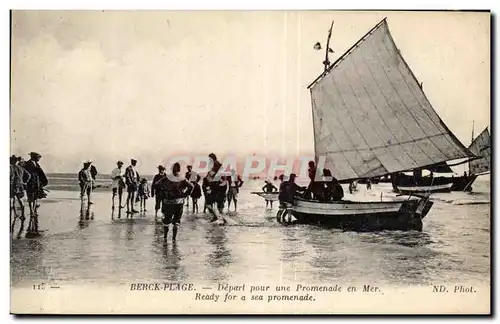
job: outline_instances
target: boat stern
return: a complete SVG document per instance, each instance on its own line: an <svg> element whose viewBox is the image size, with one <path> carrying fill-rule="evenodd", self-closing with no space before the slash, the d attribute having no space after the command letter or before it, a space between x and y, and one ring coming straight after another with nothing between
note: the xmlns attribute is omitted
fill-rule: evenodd
<svg viewBox="0 0 500 324"><path fill-rule="evenodd" d="M417 208L415 212L416 214L420 216L421 219L425 218L425 217L433 206L434 202L430 201L430 199L428 198L421 198L419 201Z"/></svg>
<svg viewBox="0 0 500 324"><path fill-rule="evenodd" d="M423 227L423 223L422 221L428 213L433 206L433 202L427 197L423 197L419 199L407 200L401 207L401 212L407 219L407 221L412 229L421 231Z"/></svg>

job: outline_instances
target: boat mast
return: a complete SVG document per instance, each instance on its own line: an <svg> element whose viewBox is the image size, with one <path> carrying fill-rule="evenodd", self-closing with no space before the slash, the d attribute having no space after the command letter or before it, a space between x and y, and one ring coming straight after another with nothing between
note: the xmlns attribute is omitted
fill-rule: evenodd
<svg viewBox="0 0 500 324"><path fill-rule="evenodd" d="M474 140L474 119L473 121L472 130L471 143L471 145Z"/></svg>
<svg viewBox="0 0 500 324"><path fill-rule="evenodd" d="M331 26L328 33L325 51L325 60L323 61L324 69L320 76L321 76L327 73L328 69L330 68L329 53L333 53L334 52L330 47L330 41L334 23L334 20L332 20ZM313 134L314 138L314 149L315 161L317 162L318 157L316 155L316 141L315 134ZM321 44L322 43L318 42L314 45L314 50L321 50ZM314 124L314 113L312 113L312 117L313 122ZM312 107L312 95L311 97L311 109ZM312 108L311 111L312 112Z"/></svg>
<svg viewBox="0 0 500 324"><path fill-rule="evenodd" d="M472 127L471 142L471 146L474 140L474 121L473 119ZM467 163L469 170L469 177L471 172L470 169L470 162ZM466 167L464 163L464 172L466 172Z"/></svg>
<svg viewBox="0 0 500 324"><path fill-rule="evenodd" d="M330 48L330 42L334 21L332 20L331 26L329 30L325 51L325 61L323 62L324 66L324 72L325 74L330 66L329 56L329 52L331 51L333 52Z"/></svg>

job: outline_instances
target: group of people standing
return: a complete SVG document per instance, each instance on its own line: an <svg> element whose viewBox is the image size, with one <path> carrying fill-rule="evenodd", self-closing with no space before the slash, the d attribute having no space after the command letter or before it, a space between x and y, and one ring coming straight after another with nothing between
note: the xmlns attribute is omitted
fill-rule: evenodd
<svg viewBox="0 0 500 324"><path fill-rule="evenodd" d="M112 186L112 208L115 209L115 200L117 195L119 208L125 208L122 204L122 197L125 187L127 191L126 206L128 215L139 212L135 209L135 202L139 201L141 205L141 211L146 211L146 200L150 197L155 198L155 220L160 210L163 216L162 221L164 228L164 237L167 238L170 224L174 225L172 240L176 239L177 234L183 212L184 203L189 209L189 203L192 203L193 213L198 212L198 201L203 194L205 198L204 212L208 211L212 216L211 221L225 220L222 216L226 199L228 203L228 210L233 202L235 211L237 210L237 198L240 187L244 184L241 178L234 169L228 174L219 174L221 164L213 152L209 156L212 167L200 186L201 176L192 170L192 166L187 166L187 171L182 177L180 164L176 163L172 166L172 170L167 174L165 166L158 165L158 173L154 176L150 189L146 178L141 179L136 167L137 161L131 158L131 164L123 171L123 161L117 161L117 167L111 172Z"/></svg>
<svg viewBox="0 0 500 324"><path fill-rule="evenodd" d="M44 187L48 185L48 180L44 172L39 163L42 156L38 153L33 152L29 153L30 159L24 162L23 158L13 155L10 158L10 204L11 232L13 232L16 220L19 218L21 221L21 227L20 234L24 228L25 216L25 207L22 199L26 196L30 213L30 219L26 234L28 236L35 236L39 235L38 220L38 216L39 200L47 197ZM20 210L20 216L18 213Z"/></svg>
<svg viewBox="0 0 500 324"><path fill-rule="evenodd" d="M232 201L237 209L237 195L243 182L234 170L230 175L220 174L219 171L222 166L213 152L209 156L212 167L200 185L201 176L192 170L192 166L187 166L187 171L183 178L181 175L181 168L178 162L173 165L171 173L166 174L164 166L158 166L159 173L154 177L151 190L152 196L156 197L155 202L155 217L156 219L158 210L161 210L163 217L162 221L164 229L164 238L167 238L170 224L173 225L172 239L175 241L183 212L184 202L188 208L190 197L193 208L193 213L198 211L198 200L202 195L202 191L205 198L204 212L208 211L212 216L211 222L221 219L224 224L226 221L222 215L226 199L228 200L228 207Z"/></svg>
<svg viewBox="0 0 500 324"><path fill-rule="evenodd" d="M141 178L139 173L137 170L137 159L131 159L130 164L127 168L123 169L124 162L120 161L117 161L117 167L111 172L112 186L112 209L115 210L115 200L118 195L118 207L120 211L126 207L126 212L128 215L144 211L146 211L146 202L151 193L149 189L148 180L145 178ZM122 206L122 201L123 193L125 189L127 193L126 200L126 206ZM140 202L140 211L135 210L135 203Z"/></svg>

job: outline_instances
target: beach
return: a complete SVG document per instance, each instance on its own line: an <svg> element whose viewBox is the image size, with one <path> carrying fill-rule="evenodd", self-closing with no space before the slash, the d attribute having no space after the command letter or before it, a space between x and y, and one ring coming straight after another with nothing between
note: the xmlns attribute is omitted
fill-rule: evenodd
<svg viewBox="0 0 500 324"><path fill-rule="evenodd" d="M245 183L239 195L238 212L228 216L228 226L217 226L209 222L209 216L203 213L203 198L199 201L200 213L196 214L185 208L177 243L164 245L161 225L154 224L154 199L148 199L148 211L143 215L135 214L133 219L126 219L125 212L119 220L115 211L112 219L110 191L102 190L93 194L94 203L86 220L85 205L82 222L80 212L81 206L78 192L51 190L40 209L40 227L44 231L42 237L35 239L18 238L13 233L11 253L11 274L13 287L26 287L41 281L59 284L85 285L89 283L98 283L102 285L118 285L139 279L185 281L195 280L208 283L230 280L237 281L268 279L298 281L306 283L370 281L382 285L427 285L439 281L476 282L490 282L490 224L489 183L477 181L475 194L457 192L433 195L434 206L425 219L423 232L388 231L368 233L346 232L340 230L301 225L284 226L276 222L277 203L272 210L265 210L265 200L249 192L260 190L263 181L251 180ZM381 199L391 199L390 184L380 184L367 191L364 185L358 185L360 191L351 196L345 187L346 199L354 198L372 200Z"/></svg>

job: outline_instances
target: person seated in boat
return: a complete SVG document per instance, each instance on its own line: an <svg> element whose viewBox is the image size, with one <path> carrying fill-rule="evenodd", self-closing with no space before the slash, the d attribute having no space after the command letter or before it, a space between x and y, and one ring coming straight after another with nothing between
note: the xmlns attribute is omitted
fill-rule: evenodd
<svg viewBox="0 0 500 324"><path fill-rule="evenodd" d="M266 179L265 184L262 188L262 191L266 193L270 193L277 192L278 190L274 184L270 183L272 182L267 180ZM271 208L272 209L273 200L266 200L266 208L268 208L269 203Z"/></svg>
<svg viewBox="0 0 500 324"><path fill-rule="evenodd" d="M312 182L309 184L308 189L312 195L312 198L321 202L326 202L329 200L327 192L328 191L329 181L330 180L328 174L329 174L327 169L322 169L322 175L323 173L321 180ZM305 197L310 197L309 193L308 191L308 195Z"/></svg>
<svg viewBox="0 0 500 324"><path fill-rule="evenodd" d="M302 187L297 185L295 182L296 175L292 173L290 176L288 181L284 181L280 186L279 193L279 198L280 204L281 206L285 206L288 204L293 204L294 200L295 196L296 198L297 193L304 193L307 189L306 187Z"/></svg>
<svg viewBox="0 0 500 324"><path fill-rule="evenodd" d="M305 198L311 199L315 198L314 195L314 191L319 191L314 189L316 189L322 185L315 185L316 170L316 166L314 161L310 161L308 164L308 176L310 180L310 182L308 186L304 195Z"/></svg>
<svg viewBox="0 0 500 324"><path fill-rule="evenodd" d="M326 193L327 191L327 195L328 201L338 201L342 200L344 196L344 192L342 187L336 178L332 176L330 170L326 169L324 172L324 176L327 177L331 177L331 179L328 183Z"/></svg>
<svg viewBox="0 0 500 324"><path fill-rule="evenodd" d="M333 177L329 169L323 169L323 180L320 182L322 186L321 191L316 192L316 199L321 202L338 201L343 198L343 190L337 179Z"/></svg>

